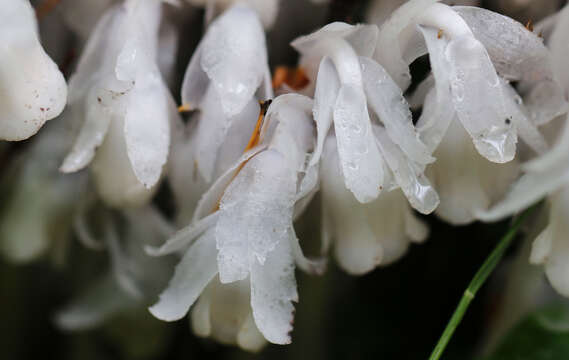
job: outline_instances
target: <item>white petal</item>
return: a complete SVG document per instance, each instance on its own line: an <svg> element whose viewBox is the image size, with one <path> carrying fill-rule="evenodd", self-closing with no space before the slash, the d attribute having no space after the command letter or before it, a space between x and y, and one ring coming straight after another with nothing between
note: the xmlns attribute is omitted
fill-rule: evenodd
<svg viewBox="0 0 569 360"><path fill-rule="evenodd" d="M196 241L188 250L177 266L174 275L170 281L167 288L160 294L160 300L148 309L156 317L165 321L174 321L180 319L185 316L189 309L209 282L213 279L217 272L215 240L215 233L212 228Z"/></svg>
<svg viewBox="0 0 569 360"><path fill-rule="evenodd" d="M539 157L533 159L524 164L524 170L534 172L542 172L550 170L556 167L564 167L567 163L568 154L567 149L569 149L569 124L567 117L564 119L563 130L554 146L546 153Z"/></svg>
<svg viewBox="0 0 569 360"><path fill-rule="evenodd" d="M258 153L264 150L267 147L258 146L243 154L224 174L220 176L202 196L195 210L192 222L193 223L209 215L217 209L220 201L225 191L230 183L234 178L237 170L240 166Z"/></svg>
<svg viewBox="0 0 569 360"><path fill-rule="evenodd" d="M2 36L2 45L0 49L0 107L2 111L0 118L0 139L12 141L24 140L35 134L42 127L45 122L57 116L62 112L67 100L67 86L64 78L57 66L45 52L39 41L35 13L30 3L26 1L4 1L0 6L0 32Z"/></svg>
<svg viewBox="0 0 569 360"><path fill-rule="evenodd" d="M95 88L88 94L84 105L77 105L71 109L72 114L76 116L80 116L79 111L85 111L85 119L82 127L69 154L65 158L59 170L65 173L74 172L80 170L89 164L95 155L95 151L103 142L106 134L109 128L111 117L103 100L108 100L104 97L108 92Z"/></svg>
<svg viewBox="0 0 569 360"><path fill-rule="evenodd" d="M372 200L378 196L383 180L383 174L382 159L374 139L367 107L365 95L363 91L349 85L344 85L340 89L334 108L334 122L342 171L346 186L360 202L364 203Z"/></svg>
<svg viewBox="0 0 569 360"><path fill-rule="evenodd" d="M211 335L212 329L210 316L211 298L212 293L211 288L212 284L210 283L202 292L194 306L192 307L190 315L190 319L193 332L198 336L203 337L207 337Z"/></svg>
<svg viewBox="0 0 569 360"><path fill-rule="evenodd" d="M451 40L446 50L446 57L450 64L452 97L457 115L471 136L476 147L480 154L494 162L503 163L512 160L515 154L517 138L515 128L506 121L510 116L504 107L504 96L500 82L488 55L482 44L473 37L466 35Z"/></svg>
<svg viewBox="0 0 569 360"><path fill-rule="evenodd" d="M322 200L322 207L325 212L323 222L323 253L327 252L331 240L334 239L334 246L335 256L340 266L350 274L364 274L375 268L381 261L383 257L383 248L374 235L366 217L364 205L358 202L346 188L341 176L341 171L339 159L334 141L327 140L321 167L322 176L321 180Z"/></svg>
<svg viewBox="0 0 569 360"><path fill-rule="evenodd" d="M519 137L538 154L542 154L548 150L548 145L543 135L539 131L537 127L531 122L525 109L522 104L522 99L508 83L502 81L505 97L505 101L506 111L512 115L511 119L516 126Z"/></svg>
<svg viewBox="0 0 569 360"><path fill-rule="evenodd" d="M342 38L350 44L358 55L368 57L372 55L375 49L375 45L378 33L377 26L365 24L352 25L342 22L333 22L325 26L311 34L299 37L291 42L291 46L302 54L310 53L318 43L327 39Z"/></svg>
<svg viewBox="0 0 569 360"><path fill-rule="evenodd" d="M432 73L431 73L419 83L411 95L411 96L407 97L407 100L411 109L417 109L421 107L425 101L426 97L428 93L435 85L435 79ZM431 64L432 68L434 66Z"/></svg>
<svg viewBox="0 0 569 360"><path fill-rule="evenodd" d="M428 214L433 211L439 205L439 197L424 174L422 168L408 159L397 146L391 140L384 129L378 126L374 126L374 132L377 139L377 143L386 161L393 173L396 180L413 208L424 214Z"/></svg>
<svg viewBox="0 0 569 360"><path fill-rule="evenodd" d="M438 30L420 26L419 29L422 33L425 39L429 52L429 57L432 71L435 81L435 86L427 94L424 101L422 114L417 123L417 128L423 141L433 153L444 137L447 130L450 124L455 118L455 113L451 98L450 87L450 75L448 70L450 65L447 60L444 54L448 43L444 36L439 39Z"/></svg>
<svg viewBox="0 0 569 360"><path fill-rule="evenodd" d="M537 36L537 33L530 31L520 23L508 17L489 10L477 7L456 6L452 7L467 23L477 40L481 42L486 49L500 76L509 80L524 80L532 82L551 77L551 70L548 50L543 43L543 39Z"/></svg>
<svg viewBox="0 0 569 360"><path fill-rule="evenodd" d="M539 200L546 195L558 189L569 181L569 172L565 169L555 169L546 173L528 173L522 176L511 188L505 198L487 211L483 211L477 214L477 217L486 221L498 220L518 212L528 207Z"/></svg>
<svg viewBox="0 0 569 360"><path fill-rule="evenodd" d="M297 174L288 167L283 156L274 150L267 150L250 159L228 187L220 202L220 217L216 226L216 235L220 281L224 283L245 279L249 272L249 263L255 259L263 264L269 254L274 250L276 243L289 240L288 230L292 225L292 213L296 191Z"/></svg>
<svg viewBox="0 0 569 360"><path fill-rule="evenodd" d="M320 159L325 140L332 123L333 117L333 111L336 99L338 95L340 84L336 70L331 60L326 56L320 63L314 98L314 106L313 113L317 128L317 146L313 153L310 163L311 166L317 164Z"/></svg>
<svg viewBox="0 0 569 360"><path fill-rule="evenodd" d="M294 314L294 309L292 301L298 301L294 271L294 261L291 251L290 242L285 239L276 244L275 249L268 256L264 264L255 259L251 266L251 305L255 322L259 330L269 342L277 344L290 344L290 335Z"/></svg>
<svg viewBox="0 0 569 360"><path fill-rule="evenodd" d="M191 244L196 238L209 229L214 227L219 217L219 213L216 212L211 214L184 228L178 231L161 246L158 248L148 246L144 249L149 255L156 256L160 256L173 253L182 250Z"/></svg>
<svg viewBox="0 0 569 360"><path fill-rule="evenodd" d="M399 36L407 26L414 26L414 18L438 0L417 0L411 1L404 4L392 13L390 17L380 28L376 50L374 54L374 59L382 65L388 72L392 78L404 92L409 85L411 78L408 65L403 59L403 52L400 46Z"/></svg>
<svg viewBox="0 0 569 360"><path fill-rule="evenodd" d="M388 134L391 138L403 151L410 159L420 164L427 164L434 161L427 147L421 141L413 125L412 118L408 103L403 96L400 88L393 81L383 67L374 61L368 58L360 57L364 86L368 101L372 109L378 116L384 125Z"/></svg>
<svg viewBox="0 0 569 360"><path fill-rule="evenodd" d="M182 84L181 94L182 106L186 106L192 109L197 108L201 102L203 96L206 92L203 90L208 88L209 80L208 76L203 70L201 66L201 58L203 50L203 42L198 45L198 46L194 52L186 70Z"/></svg>
<svg viewBox="0 0 569 360"><path fill-rule="evenodd" d="M82 330L91 329L101 324L112 316L122 311L140 305L125 293L124 293L113 277L106 276L98 281L83 294L62 309L58 311L55 317L55 322L60 329L67 330Z"/></svg>
<svg viewBox="0 0 569 360"><path fill-rule="evenodd" d="M207 74L219 95L224 113L228 116L232 116L240 112L253 96L263 80L265 67L267 62L267 53L263 29L255 12L247 7L236 5L225 12L211 24L203 40L203 46L201 54L201 67Z"/></svg>
<svg viewBox="0 0 569 360"><path fill-rule="evenodd" d="M299 239L294 232L295 231L291 229L289 237L296 265L305 272L315 274L323 274L326 269L326 258L311 259L307 258L304 254L302 249L299 243Z"/></svg>
<svg viewBox="0 0 569 360"><path fill-rule="evenodd" d="M429 232L429 227L420 219L413 214L412 210L406 211L405 220L405 233L413 242L420 243L424 242L428 238Z"/></svg>
<svg viewBox="0 0 569 360"><path fill-rule="evenodd" d="M154 186L159 180L168 155L170 142L169 113L167 97L167 91L158 74L149 75L148 83L139 78L135 87L129 95L129 103L125 118L125 126L124 131L128 156L137 179L147 188Z"/></svg>
<svg viewBox="0 0 569 360"><path fill-rule="evenodd" d="M543 264L547 262L549 255L551 254L553 237L553 230L551 226L546 226L546 228L537 236L532 245L531 254L529 259L530 263L535 265L539 264Z"/></svg>
<svg viewBox="0 0 569 360"><path fill-rule="evenodd" d="M255 323L252 313L249 313L239 332L237 336L237 343L239 347L245 350L255 352L259 351L266 345L267 341L260 332Z"/></svg>

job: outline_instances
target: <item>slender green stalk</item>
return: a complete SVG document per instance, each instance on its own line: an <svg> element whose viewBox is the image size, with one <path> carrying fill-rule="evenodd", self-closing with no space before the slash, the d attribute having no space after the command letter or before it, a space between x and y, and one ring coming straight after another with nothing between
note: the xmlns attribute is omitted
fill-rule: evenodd
<svg viewBox="0 0 569 360"><path fill-rule="evenodd" d="M432 353L428 360L438 360L441 356L457 327L460 323L471 302L480 288L495 268L512 242L521 225L527 216L533 211L534 207L530 207L523 212L515 221L512 226L499 242L498 244L482 265L473 278L468 287L465 291L456 309L448 323Z"/></svg>

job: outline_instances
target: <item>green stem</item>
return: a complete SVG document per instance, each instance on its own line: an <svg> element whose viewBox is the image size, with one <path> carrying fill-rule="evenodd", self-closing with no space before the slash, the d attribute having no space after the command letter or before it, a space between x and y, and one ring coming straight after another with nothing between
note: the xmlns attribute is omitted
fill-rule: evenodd
<svg viewBox="0 0 569 360"><path fill-rule="evenodd" d="M517 232L527 216L531 213L534 207L530 207L523 212L515 221L513 225L503 237L475 275L463 295L457 307L440 338L431 355L428 360L438 360L441 356L451 338L461 321L471 302L480 288L495 268L512 242Z"/></svg>

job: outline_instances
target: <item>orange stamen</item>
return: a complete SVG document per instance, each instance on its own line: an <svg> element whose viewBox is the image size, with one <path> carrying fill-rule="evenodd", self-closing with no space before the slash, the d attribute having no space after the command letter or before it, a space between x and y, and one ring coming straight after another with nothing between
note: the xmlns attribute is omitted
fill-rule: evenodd
<svg viewBox="0 0 569 360"><path fill-rule="evenodd" d="M62 1L60 0L45 0L35 8L37 18L40 20L42 19L54 10L54 8Z"/></svg>
<svg viewBox="0 0 569 360"><path fill-rule="evenodd" d="M531 31L532 33L534 29L533 26L532 20L531 19L529 20L528 21L525 26L527 30Z"/></svg>
<svg viewBox="0 0 569 360"><path fill-rule="evenodd" d="M179 113L188 112L192 111L192 108L190 104L183 104L177 108Z"/></svg>
<svg viewBox="0 0 569 360"><path fill-rule="evenodd" d="M284 66L278 66L275 70L273 77L272 84L273 88L276 89L280 88L284 84L285 84L294 90L300 90L307 86L310 81L305 72L301 67L293 68L295 69Z"/></svg>
<svg viewBox="0 0 569 360"><path fill-rule="evenodd" d="M437 34L437 38L440 39L441 39L441 38L443 34L443 30L441 29L439 29Z"/></svg>
<svg viewBox="0 0 569 360"><path fill-rule="evenodd" d="M260 101L260 112L255 127L247 145L242 153L245 153L259 144L261 137L261 130L263 126L265 118L266 113L272 101L272 100ZM249 159L242 162L237 168L231 179L228 184L230 184L235 178L247 163ZM212 213L218 211L220 207L220 203L224 193L222 193L220 197L217 201L215 206L212 211Z"/></svg>

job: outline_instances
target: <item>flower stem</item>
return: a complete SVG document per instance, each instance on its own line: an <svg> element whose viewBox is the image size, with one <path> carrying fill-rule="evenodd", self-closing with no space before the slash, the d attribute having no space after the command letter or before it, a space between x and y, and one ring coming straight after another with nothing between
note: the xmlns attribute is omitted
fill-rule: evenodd
<svg viewBox="0 0 569 360"><path fill-rule="evenodd" d="M525 210L515 221L512 226L499 242L495 248L482 265L473 278L464 293L459 303L428 360L438 360L441 356L447 345L461 321L475 295L495 268L512 242L521 225L527 217L533 210L536 207L534 206Z"/></svg>

